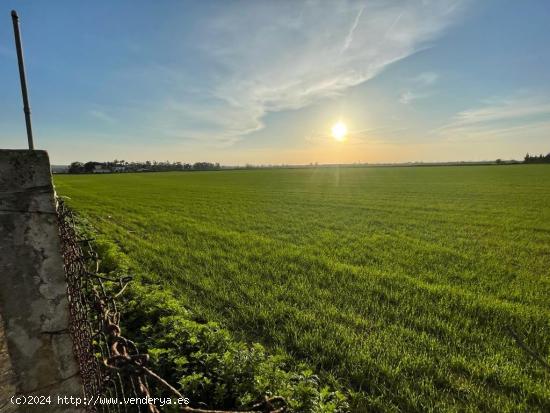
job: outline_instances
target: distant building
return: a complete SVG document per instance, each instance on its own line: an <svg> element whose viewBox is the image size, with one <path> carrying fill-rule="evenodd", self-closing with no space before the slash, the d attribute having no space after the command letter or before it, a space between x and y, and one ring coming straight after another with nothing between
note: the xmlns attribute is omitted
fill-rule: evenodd
<svg viewBox="0 0 550 413"><path fill-rule="evenodd" d="M110 173L112 172L111 169L106 168L101 164L97 164L93 166L95 167L94 168L92 172L93 173Z"/></svg>

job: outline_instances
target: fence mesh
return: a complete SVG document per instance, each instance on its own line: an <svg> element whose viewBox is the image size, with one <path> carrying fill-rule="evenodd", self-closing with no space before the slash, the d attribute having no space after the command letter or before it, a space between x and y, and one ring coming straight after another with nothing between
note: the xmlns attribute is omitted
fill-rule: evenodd
<svg viewBox="0 0 550 413"><path fill-rule="evenodd" d="M151 398L151 389L170 395L174 398L184 398L181 393L154 372L147 366L148 356L140 353L135 343L121 335L120 313L117 307L117 298L123 293L132 278L127 276L118 278L107 277L99 272L99 257L93 248L91 239L80 239L77 233L75 219L72 212L65 204L62 199L58 199L58 216L62 251L64 258L70 315L70 330L72 335L74 352L79 364L84 396L87 402L86 412L137 412L160 413L160 408L153 403L137 405L103 403L102 400L123 400L127 398ZM286 411L286 401L281 397L265 398L250 408L249 413L282 413ZM183 405L179 411L190 413L231 413L228 411L199 409Z"/></svg>

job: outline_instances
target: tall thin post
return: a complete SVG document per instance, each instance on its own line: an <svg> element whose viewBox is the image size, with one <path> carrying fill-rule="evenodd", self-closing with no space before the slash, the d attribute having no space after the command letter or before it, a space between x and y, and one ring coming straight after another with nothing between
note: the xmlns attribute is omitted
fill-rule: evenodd
<svg viewBox="0 0 550 413"><path fill-rule="evenodd" d="M11 13L12 19L18 60L20 79L24 108L26 127L29 149L33 151L34 147L31 120L31 113L28 96L26 79L23 55L20 31L19 26L19 18L16 11L12 9Z"/></svg>

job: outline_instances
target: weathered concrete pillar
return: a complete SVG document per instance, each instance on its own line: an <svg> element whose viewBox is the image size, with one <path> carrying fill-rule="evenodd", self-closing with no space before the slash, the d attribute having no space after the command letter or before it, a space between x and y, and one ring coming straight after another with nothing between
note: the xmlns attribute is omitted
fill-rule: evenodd
<svg viewBox="0 0 550 413"><path fill-rule="evenodd" d="M11 150L0 150L0 413L13 412L38 412L82 411L74 406L59 405L57 396L83 397L78 367L73 353L71 337L69 331L69 315L66 283L61 253L54 194L48 156L45 151ZM13 394L24 395L51 396L50 402L42 405L14 405L9 401Z"/></svg>

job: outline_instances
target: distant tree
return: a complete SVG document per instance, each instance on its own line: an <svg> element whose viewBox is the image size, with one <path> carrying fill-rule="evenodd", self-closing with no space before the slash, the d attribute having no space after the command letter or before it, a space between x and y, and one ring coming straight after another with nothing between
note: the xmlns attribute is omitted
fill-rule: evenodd
<svg viewBox="0 0 550 413"><path fill-rule="evenodd" d="M98 163L97 162L89 161L84 164L84 172L89 173L93 172L93 171Z"/></svg>
<svg viewBox="0 0 550 413"><path fill-rule="evenodd" d="M213 170L220 169L220 167L219 163L213 164L215 163L205 162L195 162L197 163L193 164L193 169L196 170Z"/></svg>
<svg viewBox="0 0 550 413"><path fill-rule="evenodd" d="M134 172L157 171L179 171L202 170L219 170L223 167L218 163L206 162L198 162L193 164L178 162L163 161L127 162L129 161L115 159L114 161L100 162L90 161L85 163L73 162L68 169L70 173L93 173L98 165L102 168L101 172Z"/></svg>
<svg viewBox="0 0 550 413"><path fill-rule="evenodd" d="M68 170L69 173L82 173L84 170L84 165L80 162L72 162L69 167Z"/></svg>
<svg viewBox="0 0 550 413"><path fill-rule="evenodd" d="M502 159L498 158L497 160L496 158L496 164L502 164Z"/></svg>
<svg viewBox="0 0 550 413"><path fill-rule="evenodd" d="M546 155L540 154L538 156L527 153L524 159L524 163L550 163L550 152Z"/></svg>

